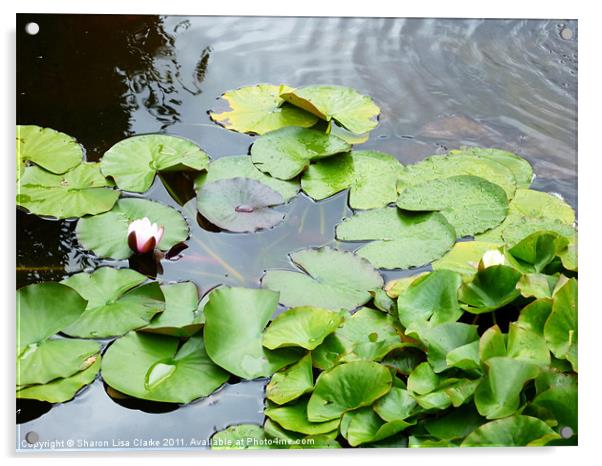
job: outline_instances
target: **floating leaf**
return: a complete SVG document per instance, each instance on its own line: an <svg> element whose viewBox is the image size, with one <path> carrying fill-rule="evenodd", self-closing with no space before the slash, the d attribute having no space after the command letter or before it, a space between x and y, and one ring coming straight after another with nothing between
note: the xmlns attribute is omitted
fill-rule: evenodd
<svg viewBox="0 0 602 466"><path fill-rule="evenodd" d="M475 274L471 282L464 284L459 290L458 295L462 308L466 311L475 314L479 314L492 311L500 308L511 302L520 295L520 291L516 287L519 280L522 274L513 268L502 265L495 265L484 269Z"/></svg>
<svg viewBox="0 0 602 466"><path fill-rule="evenodd" d="M480 414L488 419L497 419L512 415L519 407L521 391L526 382L533 379L538 375L539 371L536 365L530 362L509 357L491 357L486 362L487 374L482 380L475 392L475 404Z"/></svg>
<svg viewBox="0 0 602 466"><path fill-rule="evenodd" d="M78 239L83 246L99 257L118 259L125 259L131 256L133 252L128 245L128 226L132 221L146 217L153 223L164 227L164 236L156 247L162 251L166 251L187 239L189 230L186 221L178 211L172 208L156 202L137 198L120 199L111 211L95 216L82 218L78 221L76 232Z"/></svg>
<svg viewBox="0 0 602 466"><path fill-rule="evenodd" d="M275 439L279 441L277 448L299 449L316 448L342 448L335 439L338 434L338 428L329 433L317 435L306 435L295 432L285 430L279 425L268 418L264 424L264 432L268 438Z"/></svg>
<svg viewBox="0 0 602 466"><path fill-rule="evenodd" d="M433 270L449 270L459 273L467 278L469 278L477 272L479 263L484 254L488 251L498 249L498 244L481 241L463 241L455 243L449 251L439 259L435 260L432 264Z"/></svg>
<svg viewBox="0 0 602 466"><path fill-rule="evenodd" d="M17 179L22 174L28 162L32 162L50 172L57 174L62 174L72 169L81 163L83 158L83 149L73 137L50 128L44 128L33 125L16 125Z"/></svg>
<svg viewBox="0 0 602 466"><path fill-rule="evenodd" d="M408 378L408 390L417 394L422 395L432 392L440 385L440 378L433 370L428 362L423 362L417 366Z"/></svg>
<svg viewBox="0 0 602 466"><path fill-rule="evenodd" d="M231 178L205 184L197 194L197 205L199 212L213 224L223 229L235 232L252 232L273 227L283 220L284 214L271 208L285 202L279 193L268 186L256 180L245 178Z"/></svg>
<svg viewBox="0 0 602 466"><path fill-rule="evenodd" d="M105 382L114 389L133 397L153 401L177 403L188 403L197 398L209 395L225 382L229 378L229 374L214 364L208 356L201 336L190 337L181 347L179 338L157 335L132 332L118 339L110 346L103 357L102 366L102 375Z"/></svg>
<svg viewBox="0 0 602 466"><path fill-rule="evenodd" d="M403 269L426 264L442 256L454 243L456 235L454 228L448 223L444 216L438 213L405 213L396 208L392 207L361 212L344 219L336 228L336 239L343 241L352 241L375 240L357 250L358 255L367 258L376 268L395 269Z"/></svg>
<svg viewBox="0 0 602 466"><path fill-rule="evenodd" d="M471 398L479 383L479 380L450 378L441 382L437 387L437 389L422 395L414 395L415 399L422 409L431 410L441 410L446 409L451 406L458 407L464 404L467 400Z"/></svg>
<svg viewBox="0 0 602 466"><path fill-rule="evenodd" d="M533 417L521 415L517 415L487 423L478 428L465 438L461 446L466 447L498 447L521 446L542 446L559 437L547 424L539 419Z"/></svg>
<svg viewBox="0 0 602 466"><path fill-rule="evenodd" d="M73 169L61 175L53 174L35 166L25 168L18 187L17 204L27 209L33 214L61 218L81 217L88 214L97 214L108 211L112 208L119 196L119 192L111 188L110 184L101 173L97 163L81 163Z"/></svg>
<svg viewBox="0 0 602 466"><path fill-rule="evenodd" d="M174 136L159 134L147 134L128 138L120 141L111 147L103 156L101 162L101 169L104 175L113 178L120 189L133 192L146 192L151 186L157 172L166 171L180 171L184 170L199 171L206 170L209 163L209 156L195 144L189 140Z"/></svg>
<svg viewBox="0 0 602 466"><path fill-rule="evenodd" d="M577 279L571 278L555 292L552 307L552 311L544 326L544 335L550 349L556 358L569 360L575 372L577 372L578 366L577 356L578 336L577 313Z"/></svg>
<svg viewBox="0 0 602 466"><path fill-rule="evenodd" d="M508 200L502 188L482 178L474 176L461 175L438 179L426 183L408 187L400 193L397 204L401 209L415 211L440 211L454 228L459 237L471 235L485 231L498 225L504 220L508 207Z"/></svg>
<svg viewBox="0 0 602 466"><path fill-rule="evenodd" d="M448 367L455 367L465 371L480 373L479 342L480 341L474 341L472 342L454 349L449 352L446 357L446 362Z"/></svg>
<svg viewBox="0 0 602 466"><path fill-rule="evenodd" d="M396 181L403 167L393 155L374 151L352 151L352 152L327 158L309 166L301 178L301 184L303 191L315 200L324 199L346 189L350 189L349 198L350 207L356 209L367 209L380 208L395 202L397 198Z"/></svg>
<svg viewBox="0 0 602 466"><path fill-rule="evenodd" d="M507 250L512 259L512 264L520 270L524 272L540 272L558 256L560 252L567 248L569 239L559 235L555 232L539 231L529 235Z"/></svg>
<svg viewBox="0 0 602 466"><path fill-rule="evenodd" d="M449 413L439 418L430 419L423 424L425 428L433 437L443 440L454 440L461 439L465 437L485 422L487 421L480 415L472 404L471 404L450 411Z"/></svg>
<svg viewBox="0 0 602 466"><path fill-rule="evenodd" d="M288 126L307 127L313 126L317 120L315 116L299 108L285 104L279 94L291 91L290 87L282 85L259 84L254 86L247 86L224 93L221 98L228 102L231 110L219 113L210 112L211 119L228 129L243 133L262 134Z"/></svg>
<svg viewBox="0 0 602 466"><path fill-rule="evenodd" d="M397 186L399 191L411 186L427 183L442 178L447 178L452 176L467 175L480 177L503 188L508 199L512 199L516 190L516 181L512 171L491 158L460 154L452 157L443 155L432 156L412 165L406 165L399 178Z"/></svg>
<svg viewBox="0 0 602 466"><path fill-rule="evenodd" d="M272 420L276 422L285 429L290 431L297 432L309 435L316 435L325 434L337 429L340 421L338 418L323 422L313 422L309 420L307 416L308 408L308 398L304 397L288 405L275 407L269 407L265 409L265 415Z"/></svg>
<svg viewBox="0 0 602 466"><path fill-rule="evenodd" d="M231 426L223 430L216 432L211 438L211 449L216 450L245 449L260 449L271 448L265 437L264 429L260 426L252 424L242 424Z"/></svg>
<svg viewBox="0 0 602 466"><path fill-rule="evenodd" d="M400 432L411 425L412 423L401 420L386 422L381 419L371 407L367 407L345 413L341 422L341 433L347 440L352 447L371 442L376 442L392 436Z"/></svg>
<svg viewBox="0 0 602 466"><path fill-rule="evenodd" d="M427 322L434 325L446 322L455 322L461 317L462 313L457 297L457 293L462 281L458 273L446 270L435 271L416 280L397 298L397 310L399 319L404 328L416 323L423 324Z"/></svg>
<svg viewBox="0 0 602 466"><path fill-rule="evenodd" d="M73 323L63 330L67 335L85 338L102 338L122 335L131 330L147 325L155 314L163 311L165 307L165 299L158 283L154 282L140 285L147 280L144 275L129 269L115 269L107 267L102 267L90 274L84 272L76 274L61 282L77 291L88 303L85 312Z"/></svg>
<svg viewBox="0 0 602 466"><path fill-rule="evenodd" d="M262 287L281 292L279 302L289 307L302 306L310 306L323 307L330 309L353 309L364 304L371 299L370 291L381 288L383 284L383 279L368 261L351 253L338 250L327 247L316 249L306 249L295 252L290 255L291 261L306 273L278 270L270 270L261 278Z"/></svg>
<svg viewBox="0 0 602 466"><path fill-rule="evenodd" d="M537 273L527 273L521 277L516 286L522 296L527 298L531 297L540 298L551 298L553 291L558 280L559 277Z"/></svg>
<svg viewBox="0 0 602 466"><path fill-rule="evenodd" d="M308 419L313 422L323 422L338 418L344 413L371 404L377 399L383 396L390 390L392 382L390 372L383 366L377 363L368 361L355 361L338 365L331 369L321 373L316 382L314 390L309 400L307 408Z"/></svg>
<svg viewBox="0 0 602 466"><path fill-rule="evenodd" d="M282 180L289 180L297 176L309 166L311 161L317 160L350 150L352 146L336 136L326 134L318 130L294 127L289 127L267 133L256 140L251 149L251 156L253 164L260 170Z"/></svg>
<svg viewBox="0 0 602 466"><path fill-rule="evenodd" d="M568 426L572 429L574 433L578 433L578 392L576 380L571 379L571 383L561 385L553 386L539 394L534 399L531 406L545 413L545 419L556 421L560 428Z"/></svg>
<svg viewBox="0 0 602 466"><path fill-rule="evenodd" d="M199 299L198 290L195 284L191 282L183 282L166 285L162 285L161 290L165 298L165 308L163 312L154 316L150 324L138 330L147 332L156 333L174 336L187 337L191 336L197 332L202 326L202 315L198 312L199 304Z"/></svg>
<svg viewBox="0 0 602 466"><path fill-rule="evenodd" d="M464 155L470 155L482 158L489 158L505 166L512 171L517 183L517 188L527 188L530 186L534 176L531 164L523 158L511 152L493 148L464 147L458 150L451 150L449 153L450 156Z"/></svg>
<svg viewBox="0 0 602 466"><path fill-rule="evenodd" d="M299 359L299 354L288 349L271 351L262 346L263 332L268 322L276 310L278 301L278 294L268 290L225 287L221 286L210 293L208 301L204 308L205 320L204 334L208 354L215 363L232 373L244 379L254 379L260 377L268 377L281 368Z"/></svg>
<svg viewBox="0 0 602 466"><path fill-rule="evenodd" d="M309 354L302 358L296 363L274 374L266 387L266 397L270 400L280 405L296 399L304 394L312 391L314 386L313 382L312 361L311 355Z"/></svg>
<svg viewBox="0 0 602 466"><path fill-rule="evenodd" d="M299 190L299 183L295 181L283 181L265 174L256 168L248 155L241 156L230 156L220 158L211 162L207 171L200 174L195 180L195 190L199 190L206 184L221 180L241 177L256 180L269 187L280 194L286 202L296 196Z"/></svg>
<svg viewBox="0 0 602 466"><path fill-rule="evenodd" d="M269 349L296 346L311 350L321 344L326 337L337 329L343 320L343 316L327 309L305 306L290 309L278 315L270 324L265 331L263 337L263 345Z"/></svg>
<svg viewBox="0 0 602 466"><path fill-rule="evenodd" d="M417 413L420 409L415 400L406 389L398 387L392 387L390 391L384 396L378 399L373 405L373 409L381 418L388 422L404 420Z"/></svg>
<svg viewBox="0 0 602 466"><path fill-rule="evenodd" d="M68 377L57 379L45 384L37 385L32 385L17 391L15 396L19 399L32 399L54 403L62 403L71 400L81 388L89 384L94 381L100 369L101 363L100 354L94 358L94 362L88 367Z"/></svg>
<svg viewBox="0 0 602 466"><path fill-rule="evenodd" d="M309 86L292 90L283 90L280 95L286 101L313 114L326 121L333 119L346 129L356 134L360 134L368 132L375 128L378 123L377 118L380 112L379 108L370 97L363 95L351 88L339 86L321 86Z"/></svg>
<svg viewBox="0 0 602 466"><path fill-rule="evenodd" d="M337 363L358 360L380 360L393 350L405 346L401 340L400 335L395 327L393 318L389 315L370 308L361 308L351 316L346 318L342 326L324 340L324 342L313 351L313 361L315 366L323 370L331 368Z"/></svg>

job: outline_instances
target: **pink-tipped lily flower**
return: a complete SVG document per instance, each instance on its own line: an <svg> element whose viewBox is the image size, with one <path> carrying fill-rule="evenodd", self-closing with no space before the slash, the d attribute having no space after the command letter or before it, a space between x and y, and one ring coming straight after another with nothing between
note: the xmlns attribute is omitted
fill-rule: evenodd
<svg viewBox="0 0 602 466"><path fill-rule="evenodd" d="M164 232L163 226L159 226L155 223L151 223L148 217L143 217L145 218L135 220L130 223L128 227L128 245L135 253L142 254L153 252L156 247L162 239Z"/></svg>

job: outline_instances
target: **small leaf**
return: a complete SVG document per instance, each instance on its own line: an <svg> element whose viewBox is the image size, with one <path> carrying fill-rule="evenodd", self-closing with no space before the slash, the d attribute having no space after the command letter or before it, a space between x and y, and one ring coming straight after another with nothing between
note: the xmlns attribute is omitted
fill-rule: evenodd
<svg viewBox="0 0 602 466"><path fill-rule="evenodd" d="M521 446L542 446L559 437L546 423L534 417L519 415L513 416L484 424L466 437L461 446L466 447L498 447Z"/></svg>
<svg viewBox="0 0 602 466"><path fill-rule="evenodd" d="M403 420L397 420L389 422L383 421L370 406L358 410L345 413L341 422L341 433L347 440L352 447L371 442L376 442L392 436L398 433L413 424Z"/></svg>
<svg viewBox="0 0 602 466"><path fill-rule="evenodd" d="M517 284L521 276L521 273L510 267L502 265L495 265L480 271L474 276L472 281L463 285L459 288L458 298L462 304L462 308L466 311L475 314L479 314L492 311L500 308L511 302L520 295L520 291L516 289Z"/></svg>
<svg viewBox="0 0 602 466"><path fill-rule="evenodd" d="M211 437L211 450L260 449L272 448L266 441L264 430L261 426L250 424L238 424L217 432Z"/></svg>
<svg viewBox="0 0 602 466"><path fill-rule="evenodd" d="M544 335L550 349L556 358L569 360L575 372L577 372L578 366L577 356L578 336L577 313L577 279L571 278L555 292L552 307L552 311L547 320L544 327Z"/></svg>
<svg viewBox="0 0 602 466"><path fill-rule="evenodd" d="M311 354L308 354L292 365L274 374L266 387L266 397L270 400L280 405L287 403L298 398L304 394L312 391L314 386L313 380L312 363Z"/></svg>
<svg viewBox="0 0 602 466"><path fill-rule="evenodd" d="M336 429L339 425L340 420L338 418L323 422L313 422L309 420L307 416L308 408L308 398L304 397L288 405L266 408L264 412L266 416L287 430L308 435L315 435L326 434Z"/></svg>

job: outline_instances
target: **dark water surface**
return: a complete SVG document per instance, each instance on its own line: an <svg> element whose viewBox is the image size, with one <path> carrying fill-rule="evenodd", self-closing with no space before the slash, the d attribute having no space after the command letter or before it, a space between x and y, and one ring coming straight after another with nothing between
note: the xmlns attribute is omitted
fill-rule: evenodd
<svg viewBox="0 0 602 466"><path fill-rule="evenodd" d="M519 153L533 163L537 177L532 188L557 193L577 208L577 22L548 20L477 20L326 18L279 18L19 15L17 22L17 123L52 127L76 137L85 147L88 160L98 160L111 145L133 134L159 132L188 137L215 158L247 153L254 138L223 129L210 121L207 111L216 105L216 98L229 89L264 82L301 86L312 84L338 84L353 87L373 97L382 110L379 125L362 148L390 152L405 164L464 145L498 147ZM208 398L180 407L148 403L118 403L107 395L100 379L68 403L54 406L30 402L18 403L17 447L27 449L26 434L35 431L40 441L63 441L62 448L118 448L113 439L129 442L129 447L142 447L136 439L160 441L158 448L183 448L192 439L207 440L214 431L239 422L262 422L263 381L236 383L235 379ZM317 204L300 194L287 207L286 222L272 230L246 236L205 230L197 223L194 201L180 207L158 178L146 196L180 209L192 226L188 246L175 261L164 260L158 278L165 281L192 280L203 292L220 283L256 287L264 269L291 267L286 254L303 247L329 244L349 249L358 245L334 241L334 226L349 212L345 192ZM17 210L17 285L59 279L104 264L126 268L128 261L102 261L78 248L73 222L44 220ZM39 35L28 36L23 26L32 20L40 25ZM385 273L387 279L401 273Z"/></svg>

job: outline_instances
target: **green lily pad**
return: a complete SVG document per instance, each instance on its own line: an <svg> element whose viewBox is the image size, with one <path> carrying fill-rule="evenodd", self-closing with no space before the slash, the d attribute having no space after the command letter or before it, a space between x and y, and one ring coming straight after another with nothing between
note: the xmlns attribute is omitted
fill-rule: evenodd
<svg viewBox="0 0 602 466"><path fill-rule="evenodd" d="M473 395L480 381L463 378L450 378L444 380L438 385L436 389L428 393L420 395L414 395L414 397L420 407L426 410L443 410L452 406L457 408L467 402Z"/></svg>
<svg viewBox="0 0 602 466"><path fill-rule="evenodd" d="M99 354L89 367L68 377L54 380L45 384L36 385L32 385L17 391L15 396L19 399L32 399L54 403L62 403L71 400L84 386L88 385L94 381L101 367L101 359Z"/></svg>
<svg viewBox="0 0 602 466"><path fill-rule="evenodd" d="M351 316L345 319L342 326L337 329L334 334L328 336L321 345L316 348L312 353L314 365L323 370L329 369L338 363L359 360L379 361L396 348L400 348L404 346L393 319L390 315L370 308L361 308Z"/></svg>
<svg viewBox="0 0 602 466"><path fill-rule="evenodd" d="M311 354L308 354L292 365L274 374L266 387L266 397L270 400L280 405L287 403L298 398L304 394L312 391L314 385L313 381L312 362Z"/></svg>
<svg viewBox="0 0 602 466"><path fill-rule="evenodd" d="M81 163L71 170L61 175L57 175L46 171L36 166L26 167L20 179L17 196L17 205L25 208L31 213L42 216L50 216L62 219L64 218L81 217L88 214L99 214L110 210L119 197L119 191L114 190L109 182L101 173L97 163Z"/></svg>
<svg viewBox="0 0 602 466"><path fill-rule="evenodd" d="M513 265L523 272L540 272L558 256L568 245L569 239L558 234L552 231L539 231L529 235L507 250L512 258Z"/></svg>
<svg viewBox="0 0 602 466"><path fill-rule="evenodd" d="M468 404L456 409L452 410L447 414L439 418L431 419L424 423L424 427L430 434L436 438L449 441L462 439L472 432L486 421L478 412L472 404Z"/></svg>
<svg viewBox="0 0 602 466"><path fill-rule="evenodd" d="M396 181L403 167L393 155L374 151L352 151L352 152L330 157L310 165L301 178L301 184L303 191L315 200L324 199L346 189L350 189L349 198L350 207L356 209L368 209L381 208L397 200Z"/></svg>
<svg viewBox="0 0 602 466"><path fill-rule="evenodd" d="M508 214L504 221L497 227L477 236L478 240L501 243L505 242L511 247L530 234L542 230L554 231L563 236L569 237L574 231L572 226L575 221L575 213L571 206L558 197L552 194L528 189L517 189L515 196L509 203Z"/></svg>
<svg viewBox="0 0 602 466"><path fill-rule="evenodd" d="M513 268L503 265L495 265L481 270L475 274L471 282L466 283L459 288L458 297L461 303L461 307L466 311L475 314L479 314L492 311L500 308L511 302L519 296L520 292L516 287L519 280L522 274Z"/></svg>
<svg viewBox="0 0 602 466"><path fill-rule="evenodd" d="M326 121L333 119L352 133L359 134L369 132L377 126L378 122L377 118L380 113L380 109L370 97L363 95L351 88L339 86L309 86L292 90L283 90L280 95L286 101L313 114Z"/></svg>
<svg viewBox="0 0 602 466"><path fill-rule="evenodd" d="M507 196L501 187L477 176L460 175L447 178L441 178L423 184L407 187L400 193L397 204L401 209L413 211L440 211L454 228L459 237L473 235L490 229L500 224L506 216L508 208Z"/></svg>
<svg viewBox="0 0 602 466"><path fill-rule="evenodd" d="M84 155L82 147L73 137L50 128L44 128L33 125L16 125L17 170L17 180L23 172L28 162L32 162L50 172L57 174L62 174L72 169L81 163Z"/></svg>
<svg viewBox="0 0 602 466"><path fill-rule="evenodd" d="M408 390L419 395L430 393L438 387L440 383L440 378L433 370L428 362L420 363L409 376L407 382Z"/></svg>
<svg viewBox="0 0 602 466"><path fill-rule="evenodd" d="M406 389L399 387L392 387L390 391L384 396L378 399L372 406L375 412L384 420L388 422L402 421L414 415L420 409L415 400Z"/></svg>
<svg viewBox="0 0 602 466"><path fill-rule="evenodd" d="M550 353L543 335L543 329L534 328L531 324L523 321L509 323L509 330L507 336L507 355L513 358L531 362L541 367L546 367L550 365L551 360Z"/></svg>
<svg viewBox="0 0 602 466"><path fill-rule="evenodd" d="M338 428L329 433L316 435L307 435L294 432L283 429L280 425L267 418L264 424L264 431L267 437L279 441L278 448L298 449L317 448L342 448L335 439L338 434Z"/></svg>
<svg viewBox="0 0 602 466"><path fill-rule="evenodd" d="M559 277L537 273L527 273L522 276L516 285L522 296L527 298L532 297L537 299L542 298L551 298L554 289Z"/></svg>
<svg viewBox="0 0 602 466"><path fill-rule="evenodd" d="M458 289L462 282L461 277L458 273L447 270L442 270L433 272L414 281L397 299L397 310L400 323L406 328L416 323L424 324L428 322L433 325L448 322L455 322L461 317L462 313L457 297Z"/></svg>
<svg viewBox="0 0 602 466"><path fill-rule="evenodd" d="M568 360L576 373L578 370L578 364L577 349L578 345L577 304L577 280L573 278L567 281L560 288L555 291L552 307L552 311L547 320L544 327L544 336L550 349L556 358Z"/></svg>
<svg viewBox="0 0 602 466"><path fill-rule="evenodd" d="M164 236L156 247L162 251L166 251L187 239L189 231L187 222L178 211L172 208L156 202L137 198L128 198L119 200L112 210L99 215L83 218L78 221L76 232L78 239L85 248L92 251L98 257L118 259L125 259L131 256L133 252L128 245L128 226L132 221L143 218L148 217L150 221L164 227Z"/></svg>
<svg viewBox="0 0 602 466"><path fill-rule="evenodd" d="M276 310L278 302L278 294L268 290L225 287L221 286L210 293L208 301L204 308L205 322L204 333L207 351L211 359L221 367L244 379L252 379L271 376L275 372L300 358L299 353L288 349L271 351L263 347L262 340L265 327Z"/></svg>
<svg viewBox="0 0 602 466"><path fill-rule="evenodd" d="M354 241L375 240L370 243L357 249L357 254L367 259L377 268L394 269L403 269L426 264L442 256L454 243L456 236L456 232L443 215L436 212L424 213L402 212L396 208L392 207L361 212L344 219L336 228L336 239L343 241Z"/></svg>
<svg viewBox="0 0 602 466"><path fill-rule="evenodd" d="M485 362L487 369L487 374L482 380L475 392L475 404L480 414L488 419L497 419L512 415L519 408L520 394L526 382L533 379L540 373L536 365L530 362L510 357L491 357Z"/></svg>
<svg viewBox="0 0 602 466"><path fill-rule="evenodd" d="M263 337L263 346L272 350L279 348L295 346L304 348L308 350L312 350L323 342L324 338L335 331L343 321L343 316L327 309L305 306L290 309L278 315L270 324L265 331Z"/></svg>
<svg viewBox="0 0 602 466"><path fill-rule="evenodd" d="M308 419L308 397L304 397L294 402L285 406L269 407L265 409L265 415L273 421L285 429L290 431L297 432L308 435L315 435L326 434L338 428L340 420L339 418L334 419L323 422L313 422Z"/></svg>
<svg viewBox="0 0 602 466"><path fill-rule="evenodd" d="M478 266L481 259L486 252L490 250L497 250L499 244L495 243L482 241L463 241L455 243L449 251L439 259L435 260L432 264L433 270L449 270L459 273L467 278L472 277L478 270Z"/></svg>
<svg viewBox="0 0 602 466"><path fill-rule="evenodd" d="M153 401L177 403L188 403L197 398L207 396L228 380L229 374L214 364L208 356L201 336L190 337L181 347L179 338L159 335L131 332L116 340L108 349L102 359L102 375L105 382L112 388L132 397Z"/></svg>
<svg viewBox="0 0 602 466"><path fill-rule="evenodd" d="M572 429L574 433L578 433L578 392L576 380L572 380L571 383L553 386L539 394L535 397L531 405L539 410L541 416L543 415L545 420L557 422L560 428L568 426Z"/></svg>
<svg viewBox="0 0 602 466"><path fill-rule="evenodd" d="M199 295L198 290L195 284L191 282L183 282L160 286L165 299L165 308L163 312L155 315L149 324L138 330L146 332L162 334L174 336L189 337L196 333L201 328L203 323L201 313L198 311L199 307Z"/></svg>
<svg viewBox="0 0 602 466"><path fill-rule="evenodd" d="M284 217L284 213L275 210L271 207L285 203L284 199L279 193L268 186L256 180L245 178L231 178L205 184L197 194L197 206L200 213L212 223L220 228L234 232L252 232L273 227L282 221Z"/></svg>
<svg viewBox="0 0 602 466"><path fill-rule="evenodd" d="M457 155L452 157L443 155L435 155L427 158L422 161L412 165L406 165L398 180L397 187L400 192L407 187L430 182L442 178L464 175L476 176L502 187L508 199L512 199L516 190L516 181L513 172L505 166L490 158L471 155Z"/></svg>
<svg viewBox="0 0 602 466"><path fill-rule="evenodd" d="M189 140L174 136L159 134L149 134L131 137L120 141L105 152L100 163L102 172L105 176L113 178L120 189L132 192L146 192L151 186L157 172L168 171L181 171L185 170L196 171L206 170L209 163L209 156L195 144Z"/></svg>
<svg viewBox="0 0 602 466"><path fill-rule="evenodd" d="M449 153L450 156L464 155L470 155L482 158L489 158L505 166L513 172L518 188L527 188L530 186L534 176L531 164L523 158L511 152L493 148L464 147L458 150L451 150Z"/></svg>
<svg viewBox="0 0 602 466"><path fill-rule="evenodd" d="M489 359L495 357L503 357L507 356L506 335L503 334L498 326L494 325L484 332L479 341L479 358L484 364Z"/></svg>
<svg viewBox="0 0 602 466"><path fill-rule="evenodd" d="M242 424L231 426L223 430L216 432L211 438L211 449L216 450L258 449L263 449L270 448L265 435L264 430L261 426L250 424Z"/></svg>
<svg viewBox="0 0 602 466"><path fill-rule="evenodd" d="M129 331L147 325L156 314L162 312L165 307L165 299L158 283L154 282L142 285L147 277L131 269L115 269L107 267L102 267L91 273L84 272L76 274L61 282L77 291L88 303L85 311L78 319L63 330L67 335L85 338L103 338L123 335Z"/></svg>
<svg viewBox="0 0 602 466"><path fill-rule="evenodd" d="M382 420L371 407L366 407L357 410L345 413L341 421L341 433L352 447L367 443L379 441L392 436L400 432L413 424L403 420L398 420L387 422Z"/></svg>
<svg viewBox="0 0 602 466"><path fill-rule="evenodd" d="M265 174L256 168L252 162L250 157L246 155L241 156L230 156L220 158L211 162L207 171L202 173L195 179L194 187L197 192L206 184L221 180L241 177L256 180L268 186L281 195L286 203L298 194L300 184L296 181L286 181L277 179Z"/></svg>
<svg viewBox="0 0 602 466"><path fill-rule="evenodd" d="M446 360L447 366L451 368L454 367L465 371L474 373L475 372L480 373L479 342L480 341L474 341L468 344L455 348L446 355Z"/></svg>
<svg viewBox="0 0 602 466"><path fill-rule="evenodd" d="M338 250L327 247L316 249L305 249L290 254L291 261L305 273L280 270L268 270L261 279L262 287L280 292L279 302L289 307L307 306L324 307L330 309L353 309L366 303L371 299L370 292L383 286L383 279L368 261L351 253Z"/></svg>
<svg viewBox="0 0 602 466"><path fill-rule="evenodd" d="M314 390L309 400L307 408L308 421L317 422L323 422L341 417L345 412L369 405L379 398L385 395L390 390L392 382L390 372L383 366L377 363L369 361L355 361L341 364L321 373L316 382Z"/></svg>
<svg viewBox="0 0 602 466"><path fill-rule="evenodd" d="M310 162L344 152L348 152L352 148L349 144L335 136L326 134L318 130L294 127L288 127L267 133L256 140L251 149L251 158L254 165L261 171L281 180L289 180L297 176L309 166Z"/></svg>
<svg viewBox="0 0 602 466"><path fill-rule="evenodd" d="M533 417L521 415L516 415L511 417L490 422L483 425L466 437L461 446L466 447L498 447L521 446L543 446L552 440L559 438L559 435L554 432L546 423L539 419Z"/></svg>
<svg viewBox="0 0 602 466"><path fill-rule="evenodd" d="M280 96L281 93L289 92L293 88L283 85L260 84L253 86L247 86L226 92L220 97L230 105L230 110L219 113L210 112L211 119L228 129L243 133L262 134L288 126L307 127L313 126L318 119L313 115L300 108L286 104Z"/></svg>

